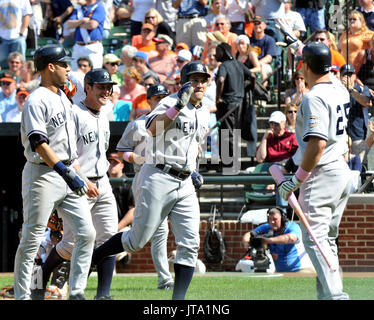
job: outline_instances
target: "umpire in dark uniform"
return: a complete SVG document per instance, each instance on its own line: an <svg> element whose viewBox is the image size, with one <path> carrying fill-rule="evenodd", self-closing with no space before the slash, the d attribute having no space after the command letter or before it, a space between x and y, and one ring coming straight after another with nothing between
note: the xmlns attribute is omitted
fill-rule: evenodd
<svg viewBox="0 0 374 320"><path fill-rule="evenodd" d="M217 113L216 111L217 120L222 122L220 129L220 145L219 149L222 167L230 167L234 165L233 159L241 156L237 152L240 143L233 144L240 138L240 134L234 137L234 129L240 129L240 122L241 108L245 94L244 80L251 77L251 71L242 63L233 58L230 45L226 43L220 43L216 49L216 61L221 62L216 77L216 97ZM224 132L225 128L228 132Z"/></svg>

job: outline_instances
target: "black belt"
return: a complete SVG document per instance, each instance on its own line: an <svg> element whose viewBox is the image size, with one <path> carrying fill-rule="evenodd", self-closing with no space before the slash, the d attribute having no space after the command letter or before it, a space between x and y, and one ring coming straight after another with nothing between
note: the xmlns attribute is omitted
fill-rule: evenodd
<svg viewBox="0 0 374 320"><path fill-rule="evenodd" d="M89 179L91 181L97 181L101 179L102 178L104 177L102 176L98 177L90 177L86 178Z"/></svg>
<svg viewBox="0 0 374 320"><path fill-rule="evenodd" d="M161 164L157 164L156 167L157 168L181 180L185 180L190 176L191 172L188 171L178 170L169 166L170 165Z"/></svg>
<svg viewBox="0 0 374 320"><path fill-rule="evenodd" d="M191 15L178 16L178 19L191 19L199 17L203 17L206 15L200 14L189 14Z"/></svg>
<svg viewBox="0 0 374 320"><path fill-rule="evenodd" d="M70 166L72 164L73 160L62 160L61 162L66 166ZM44 162L41 162L40 165L48 166L48 164Z"/></svg>

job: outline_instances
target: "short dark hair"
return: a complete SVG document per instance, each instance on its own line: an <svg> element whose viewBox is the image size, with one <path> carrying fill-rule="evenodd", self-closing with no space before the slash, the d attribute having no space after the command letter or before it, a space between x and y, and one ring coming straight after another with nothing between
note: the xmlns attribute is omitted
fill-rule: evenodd
<svg viewBox="0 0 374 320"><path fill-rule="evenodd" d="M77 63L79 64L79 62L84 61L88 62L89 65L92 70L93 66L93 65L90 59L86 56L83 56L77 59Z"/></svg>

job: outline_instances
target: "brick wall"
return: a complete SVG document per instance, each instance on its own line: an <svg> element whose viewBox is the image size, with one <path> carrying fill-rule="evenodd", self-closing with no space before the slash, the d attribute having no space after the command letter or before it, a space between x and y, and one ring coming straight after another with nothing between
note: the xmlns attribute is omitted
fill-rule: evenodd
<svg viewBox="0 0 374 320"><path fill-rule="evenodd" d="M374 271L374 195L365 195L351 195L346 208L340 225L339 248L339 253L340 263L344 271ZM217 227L221 231L225 241L226 247L226 257L223 264L209 264L205 261L203 247L205 236L207 229L207 221L200 221L200 248L198 257L205 263L208 271L234 271L237 261L244 255L245 251L240 244L242 235L253 228L250 223L237 223L237 221L227 220L218 222ZM117 264L117 273L155 272L150 251L150 244L148 243L143 249L138 252L132 254L131 263L125 266ZM168 241L168 253L175 249L174 236L170 230Z"/></svg>

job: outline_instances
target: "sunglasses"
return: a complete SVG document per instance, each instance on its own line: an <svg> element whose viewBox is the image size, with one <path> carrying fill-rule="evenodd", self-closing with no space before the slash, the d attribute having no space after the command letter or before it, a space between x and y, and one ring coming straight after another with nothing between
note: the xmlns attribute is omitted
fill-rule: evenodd
<svg viewBox="0 0 374 320"><path fill-rule="evenodd" d="M349 18L349 21L356 21L358 19L356 18Z"/></svg>
<svg viewBox="0 0 374 320"><path fill-rule="evenodd" d="M297 110L288 110L287 112L288 114L297 113Z"/></svg>
<svg viewBox="0 0 374 320"><path fill-rule="evenodd" d="M112 66L118 66L118 63L112 62L113 63L106 63L109 64Z"/></svg>
<svg viewBox="0 0 374 320"><path fill-rule="evenodd" d="M322 42L326 40L326 38L315 38L316 43L317 42L321 41Z"/></svg>
<svg viewBox="0 0 374 320"><path fill-rule="evenodd" d="M185 61L183 60L177 59L176 62L179 63L183 63Z"/></svg>
<svg viewBox="0 0 374 320"><path fill-rule="evenodd" d="M22 62L16 61L9 61L9 64L19 64Z"/></svg>
<svg viewBox="0 0 374 320"><path fill-rule="evenodd" d="M146 21L151 19L155 19L157 17L155 16L147 16L149 17L145 17L145 19Z"/></svg>
<svg viewBox="0 0 374 320"><path fill-rule="evenodd" d="M254 25L260 25L262 23L260 22L256 21L258 22L254 22Z"/></svg>
<svg viewBox="0 0 374 320"><path fill-rule="evenodd" d="M296 80L304 80L304 78L300 77L296 78L294 79Z"/></svg>
<svg viewBox="0 0 374 320"><path fill-rule="evenodd" d="M4 86L8 86L12 83L10 82L1 82L0 85Z"/></svg>
<svg viewBox="0 0 374 320"><path fill-rule="evenodd" d="M214 54L210 54L209 53L208 58L214 58L217 56Z"/></svg>
<svg viewBox="0 0 374 320"><path fill-rule="evenodd" d="M227 24L225 23L216 23L215 25L218 26Z"/></svg>

